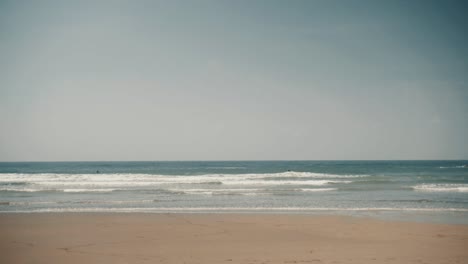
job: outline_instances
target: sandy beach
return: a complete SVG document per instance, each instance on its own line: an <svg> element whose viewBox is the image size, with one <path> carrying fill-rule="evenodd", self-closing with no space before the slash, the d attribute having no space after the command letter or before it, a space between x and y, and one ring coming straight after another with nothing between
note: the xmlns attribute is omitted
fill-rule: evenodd
<svg viewBox="0 0 468 264"><path fill-rule="evenodd" d="M253 263L453 263L468 263L468 226L405 222L394 222L352 217L331 216L220 214L76 214L0 214L0 263Z"/></svg>

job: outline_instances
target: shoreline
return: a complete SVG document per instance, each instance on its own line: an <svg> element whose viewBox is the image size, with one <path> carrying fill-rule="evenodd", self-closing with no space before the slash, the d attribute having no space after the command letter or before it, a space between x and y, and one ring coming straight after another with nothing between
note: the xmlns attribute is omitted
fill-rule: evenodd
<svg viewBox="0 0 468 264"><path fill-rule="evenodd" d="M380 208L374 209L369 209L365 208L357 210L351 209L340 209L312 210L308 211L300 210L291 210L287 211L275 210L238 210L238 207L234 210L217 210L205 210L205 208L177 208L177 210L156 209L146 208L131 208L132 210L113 210L116 208L109 208L109 210L104 210L100 207L95 210L68 210L64 211L58 210L30 211L0 211L0 215L18 214L19 215L39 215L43 214L62 215L68 214L75 215L85 214L92 215L154 215L164 215L168 214L183 215L254 215L277 216L300 216L319 217L323 216L340 217L347 217L382 221L399 222L456 225L468 225L468 211L462 210L452 210L448 209L444 210L418 209L416 210L400 209L384 209ZM143 209L141 210L134 210L135 209Z"/></svg>
<svg viewBox="0 0 468 264"><path fill-rule="evenodd" d="M383 220L373 218L336 215L228 213L116 213L82 212L80 213L46 213L34 214L12 213L0 213L0 262L9 263L27 263L34 259L36 263L230 263L412 263L466 263L468 259L466 248L468 244L468 225L424 223Z"/></svg>

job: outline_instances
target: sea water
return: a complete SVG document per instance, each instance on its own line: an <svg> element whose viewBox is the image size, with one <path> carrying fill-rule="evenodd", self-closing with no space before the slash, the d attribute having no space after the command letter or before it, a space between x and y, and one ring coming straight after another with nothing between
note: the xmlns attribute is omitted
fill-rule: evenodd
<svg viewBox="0 0 468 264"><path fill-rule="evenodd" d="M405 220L417 220L468 224L468 161L188 161L153 162L0 162L0 212L108 212L183 213L281 213L348 214L360 216L372 216Z"/></svg>

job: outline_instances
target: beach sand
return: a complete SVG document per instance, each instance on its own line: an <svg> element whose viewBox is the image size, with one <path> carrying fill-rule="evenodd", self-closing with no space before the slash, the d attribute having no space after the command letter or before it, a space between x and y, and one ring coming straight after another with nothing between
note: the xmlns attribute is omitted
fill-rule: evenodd
<svg viewBox="0 0 468 264"><path fill-rule="evenodd" d="M335 216L248 214L143 214L66 213L62 214L0 214L0 263L182 263L198 263L202 264L219 263L394 263L468 263L468 225L451 225L389 221L353 217Z"/></svg>

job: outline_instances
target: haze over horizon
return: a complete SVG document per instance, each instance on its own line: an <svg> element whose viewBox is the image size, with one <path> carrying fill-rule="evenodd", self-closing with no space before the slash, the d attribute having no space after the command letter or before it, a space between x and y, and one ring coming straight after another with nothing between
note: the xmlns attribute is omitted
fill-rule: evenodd
<svg viewBox="0 0 468 264"><path fill-rule="evenodd" d="M464 1L71 1L0 1L0 161L221 160L315 160L468 159L468 23L467 18L468 4Z"/></svg>

